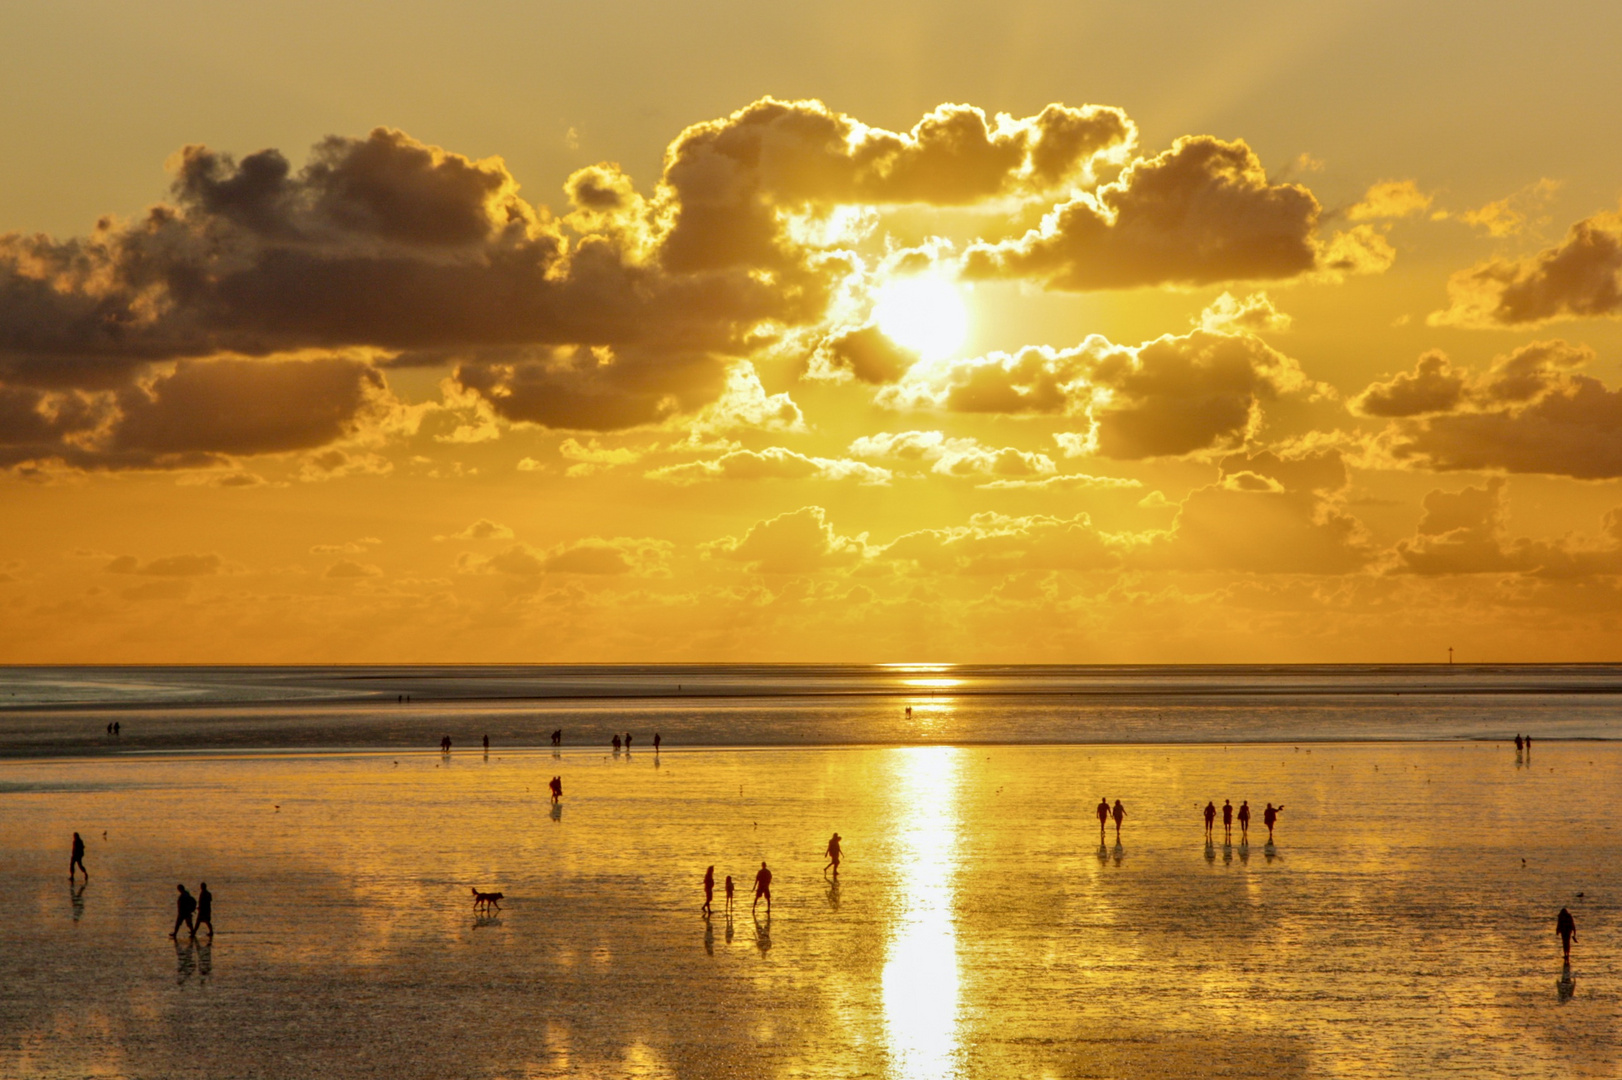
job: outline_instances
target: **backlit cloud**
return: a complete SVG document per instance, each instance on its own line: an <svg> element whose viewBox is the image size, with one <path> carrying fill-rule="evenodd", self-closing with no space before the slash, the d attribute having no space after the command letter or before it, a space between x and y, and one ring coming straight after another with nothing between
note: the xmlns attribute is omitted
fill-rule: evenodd
<svg viewBox="0 0 1622 1080"><path fill-rule="evenodd" d="M1449 307L1430 316L1431 324L1484 328L1527 326L1556 320L1622 315L1622 214L1602 213L1575 223L1562 244L1521 259L1493 259L1452 275L1448 283Z"/></svg>
<svg viewBox="0 0 1622 1080"><path fill-rule="evenodd" d="M866 534L849 536L838 533L821 506L807 506L754 524L740 537L724 537L705 546L704 550L714 558L744 563L751 569L767 574L806 573L824 569L852 566L868 556Z"/></svg>

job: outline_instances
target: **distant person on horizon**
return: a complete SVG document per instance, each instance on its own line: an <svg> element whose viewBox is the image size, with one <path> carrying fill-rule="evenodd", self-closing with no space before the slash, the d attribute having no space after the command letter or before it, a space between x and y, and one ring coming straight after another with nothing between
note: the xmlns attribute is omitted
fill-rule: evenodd
<svg viewBox="0 0 1622 1080"><path fill-rule="evenodd" d="M611 741L613 749L616 753L620 751L621 747L621 740L619 734L615 733L613 736Z"/></svg>
<svg viewBox="0 0 1622 1080"><path fill-rule="evenodd" d="M1110 807L1107 798L1102 798L1096 809L1096 815L1098 819L1100 827L1100 844L1104 844L1105 836L1106 825L1110 815Z"/></svg>
<svg viewBox="0 0 1622 1080"><path fill-rule="evenodd" d="M1238 811L1238 818L1241 828L1241 843L1248 843L1248 828L1251 818L1251 814L1248 805L1248 800L1243 800Z"/></svg>
<svg viewBox="0 0 1622 1080"><path fill-rule="evenodd" d="M724 882L724 888L726 912L730 919L731 911L732 913L735 888L732 876L726 874Z"/></svg>
<svg viewBox="0 0 1622 1080"><path fill-rule="evenodd" d="M830 861L825 867L825 872L831 865L834 877L838 876L840 863L842 858L841 836L835 831L827 846L825 853Z"/></svg>
<svg viewBox="0 0 1622 1080"><path fill-rule="evenodd" d="M1120 840L1120 830L1126 814L1121 800L1117 799L1113 808L1112 815L1115 825L1116 839L1118 844Z"/></svg>
<svg viewBox="0 0 1622 1080"><path fill-rule="evenodd" d="M764 860L755 877L755 886L754 903L752 907L752 913L758 908L758 904L763 897L767 901L769 918L771 910L771 902L770 885L772 878L772 874Z"/></svg>
<svg viewBox="0 0 1622 1080"><path fill-rule="evenodd" d="M551 742L553 746L559 746L561 742L562 734L561 729L556 729L551 736Z"/></svg>
<svg viewBox="0 0 1622 1080"><path fill-rule="evenodd" d="M74 880L76 867L84 872L85 881L88 881L88 871L83 861L83 857L85 853L85 846L79 833L74 832L71 849L70 872L70 882Z"/></svg>
<svg viewBox="0 0 1622 1080"><path fill-rule="evenodd" d="M715 884L714 865L712 864L707 869L703 878L703 885L705 896L701 911L706 918L712 913L712 903Z"/></svg>
<svg viewBox="0 0 1622 1080"><path fill-rule="evenodd" d="M1556 933L1562 939L1563 955L1564 959L1569 965L1571 944L1576 939L1576 928L1574 918L1567 908L1563 907L1557 917Z"/></svg>
<svg viewBox="0 0 1622 1080"><path fill-rule="evenodd" d="M631 733L627 732L624 738L624 745L627 752L629 752L631 747L632 737Z"/></svg>
<svg viewBox="0 0 1622 1080"><path fill-rule="evenodd" d="M115 721L113 725L113 732L115 737L121 734L121 722Z"/></svg>
<svg viewBox="0 0 1622 1080"><path fill-rule="evenodd" d="M659 752L662 739L660 734L656 732L653 738L653 744L656 754Z"/></svg>
<svg viewBox="0 0 1622 1080"><path fill-rule="evenodd" d="M1527 756L1529 757L1532 743L1532 738L1529 734L1524 737L1524 745Z"/></svg>
<svg viewBox="0 0 1622 1080"><path fill-rule="evenodd" d="M484 752L487 754L489 749L489 739L487 733L483 737L482 743Z"/></svg>
<svg viewBox="0 0 1622 1080"><path fill-rule="evenodd" d="M1225 799L1224 807L1222 809L1222 813L1225 835L1225 842L1231 842L1231 834L1234 810L1231 804L1231 800Z"/></svg>
<svg viewBox="0 0 1622 1080"><path fill-rule="evenodd" d="M212 895L206 883L202 881L197 898L196 918L192 932L192 936L206 924L209 930L209 937L211 942L214 932L212 921Z"/></svg>
<svg viewBox="0 0 1622 1080"><path fill-rule="evenodd" d="M180 927L184 925L195 934L192 918L197 906L197 901L189 892L183 884L177 884L177 916L174 927L169 936L176 939Z"/></svg>
<svg viewBox="0 0 1622 1080"><path fill-rule="evenodd" d="M1273 831L1279 814L1283 808L1282 804L1276 808L1269 802L1266 806L1263 816L1263 820L1268 830L1268 843L1273 843Z"/></svg>
<svg viewBox="0 0 1622 1080"><path fill-rule="evenodd" d="M1518 755L1523 751L1523 740L1521 735L1518 732L1515 736L1514 741L1515 747Z"/></svg>
<svg viewBox="0 0 1622 1080"><path fill-rule="evenodd" d="M1203 812L1205 827L1205 833L1207 838L1211 838L1214 830L1214 823L1216 815L1216 809L1214 805L1214 801L1209 801Z"/></svg>

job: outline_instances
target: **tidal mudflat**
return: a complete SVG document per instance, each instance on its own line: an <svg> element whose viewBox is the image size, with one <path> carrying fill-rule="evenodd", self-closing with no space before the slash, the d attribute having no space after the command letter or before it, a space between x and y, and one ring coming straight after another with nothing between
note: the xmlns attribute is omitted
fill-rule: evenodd
<svg viewBox="0 0 1622 1080"><path fill-rule="evenodd" d="M711 749L619 754L584 749L424 752L165 754L0 760L0 1074L19 1077L621 1077L1612 1076L1622 1074L1622 824L1618 818L1622 746L1549 740L1518 764L1512 745L1465 743ZM1285 806L1273 847L1257 818L1248 845L1205 844L1199 808L1225 798ZM207 881L216 898L213 943L170 942L175 884ZM708 864L739 882L736 913L700 919L700 879ZM1553 917L1569 905L1580 927L1571 980L1564 986ZM763 859L775 873L771 916L750 914L749 883ZM1098 798L1124 800L1126 826L1099 844ZM823 874L823 846L839 830L848 856L837 886ZM67 884L72 832L86 837L89 884ZM506 893L495 918L474 918L471 887ZM565 798L554 814L545 785L561 774Z"/></svg>

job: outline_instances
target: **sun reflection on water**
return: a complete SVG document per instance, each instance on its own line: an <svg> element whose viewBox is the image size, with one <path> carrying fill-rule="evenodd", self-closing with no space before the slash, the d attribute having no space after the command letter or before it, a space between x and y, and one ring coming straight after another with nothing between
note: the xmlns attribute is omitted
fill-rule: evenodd
<svg viewBox="0 0 1622 1080"><path fill-rule="evenodd" d="M950 747L918 747L897 752L898 767L894 791L902 806L899 856L903 872L898 916L882 975L883 1012L894 1075L907 1078L934 1078L957 1075L959 976L953 905L954 860L958 843L956 811L960 751Z"/></svg>

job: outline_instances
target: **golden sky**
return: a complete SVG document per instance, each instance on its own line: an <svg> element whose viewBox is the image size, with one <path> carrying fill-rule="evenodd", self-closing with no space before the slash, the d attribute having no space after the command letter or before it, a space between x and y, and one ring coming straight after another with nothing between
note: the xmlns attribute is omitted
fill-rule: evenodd
<svg viewBox="0 0 1622 1080"><path fill-rule="evenodd" d="M0 77L0 662L636 661L1431 661L1616 659L1622 571L1622 134L1621 13L1591 4L1065 3L545 4L10 5L0 16L11 51Z"/></svg>

